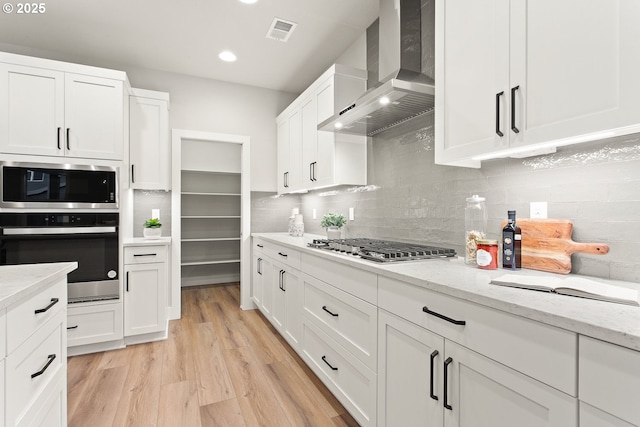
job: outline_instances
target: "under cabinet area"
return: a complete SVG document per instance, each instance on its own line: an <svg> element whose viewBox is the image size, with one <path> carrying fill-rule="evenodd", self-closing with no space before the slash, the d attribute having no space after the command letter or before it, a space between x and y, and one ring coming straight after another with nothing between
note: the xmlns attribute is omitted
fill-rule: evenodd
<svg viewBox="0 0 640 427"><path fill-rule="evenodd" d="M480 167L480 161L508 149L515 155L536 154L535 149L553 150L554 146L593 140L639 131L640 107L636 101L640 93L640 83L636 77L640 72L640 60L636 51L636 42L640 37L637 23L640 18L640 8L635 1L587 3L579 0L552 1L494 0L449 2L438 0L436 4L436 55L435 162L441 164ZM598 65L593 67L593 58L598 58Z"/></svg>
<svg viewBox="0 0 640 427"><path fill-rule="evenodd" d="M93 159L122 160L124 143L124 84L127 75L122 72L2 53L0 59L0 152L6 153L45 156L58 156Z"/></svg>

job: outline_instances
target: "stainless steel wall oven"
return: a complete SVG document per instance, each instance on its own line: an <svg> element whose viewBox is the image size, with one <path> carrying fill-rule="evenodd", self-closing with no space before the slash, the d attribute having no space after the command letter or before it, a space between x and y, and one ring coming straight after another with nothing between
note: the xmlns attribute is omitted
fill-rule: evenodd
<svg viewBox="0 0 640 427"><path fill-rule="evenodd" d="M0 213L0 265L24 264L69 261L78 261L78 269L70 273L68 278L69 285L68 292L69 303L116 299L119 299L119 247L118 241L119 213L71 213L67 212L49 213L15 213Z"/></svg>

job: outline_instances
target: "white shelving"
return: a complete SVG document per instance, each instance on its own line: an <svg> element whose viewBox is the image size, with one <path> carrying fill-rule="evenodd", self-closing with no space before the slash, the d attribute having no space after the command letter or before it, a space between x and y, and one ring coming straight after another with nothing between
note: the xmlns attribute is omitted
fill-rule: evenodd
<svg viewBox="0 0 640 427"><path fill-rule="evenodd" d="M222 283L240 280L241 244L241 173L221 172L188 168L183 166L181 173L181 267L182 285L192 285Z"/></svg>

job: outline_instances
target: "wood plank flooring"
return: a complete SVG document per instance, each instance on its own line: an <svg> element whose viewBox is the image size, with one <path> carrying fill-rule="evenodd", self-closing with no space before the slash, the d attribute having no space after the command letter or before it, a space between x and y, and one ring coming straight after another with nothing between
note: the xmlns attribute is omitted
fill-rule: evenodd
<svg viewBox="0 0 640 427"><path fill-rule="evenodd" d="M174 427L248 427L261 426L268 427L307 426L350 427L358 425L300 358L257 310L243 311L239 309L239 284L232 284L187 288L182 290L182 319L171 321L168 340L131 346L120 350L70 357L68 361L68 426L73 427L143 426Z"/></svg>

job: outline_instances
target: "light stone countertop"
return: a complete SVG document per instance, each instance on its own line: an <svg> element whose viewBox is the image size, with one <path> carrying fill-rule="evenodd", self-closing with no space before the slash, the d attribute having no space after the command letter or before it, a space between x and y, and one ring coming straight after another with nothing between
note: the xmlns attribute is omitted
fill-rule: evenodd
<svg viewBox="0 0 640 427"><path fill-rule="evenodd" d="M52 283L61 279L71 272L77 269L78 266L77 262L61 262L57 263L53 263L31 264L0 266L0 311L14 303L37 293L48 286Z"/></svg>
<svg viewBox="0 0 640 427"><path fill-rule="evenodd" d="M326 238L325 236L306 234L301 237L293 237L285 233L253 233L252 236L290 247L305 253L320 257L426 288L435 291L568 330L640 351L640 307L523 289L493 285L489 283L492 279L508 273L536 276L566 277L567 276L526 269L515 272L501 269L495 270L484 270L465 264L463 258L437 259L391 263L377 263L305 246L314 238ZM640 290L640 284L589 277L603 283Z"/></svg>
<svg viewBox="0 0 640 427"><path fill-rule="evenodd" d="M169 245L172 241L172 237L166 236L168 237L150 238L139 237L131 238L127 238L123 239L123 246L127 247L138 246L152 246Z"/></svg>

